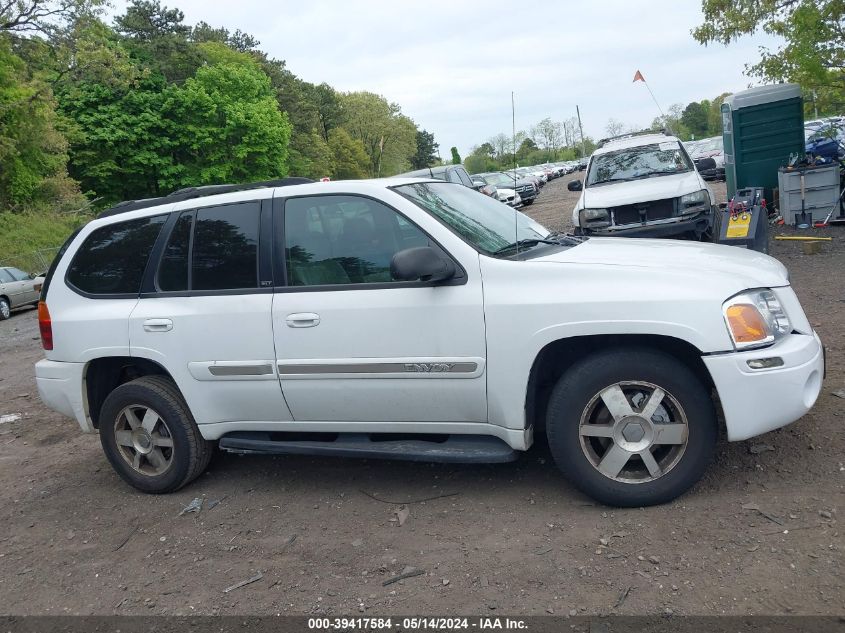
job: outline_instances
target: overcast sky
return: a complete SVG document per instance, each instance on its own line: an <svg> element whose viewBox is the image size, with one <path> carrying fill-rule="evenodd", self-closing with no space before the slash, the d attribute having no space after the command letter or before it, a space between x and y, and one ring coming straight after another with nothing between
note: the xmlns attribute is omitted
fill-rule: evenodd
<svg viewBox="0 0 845 633"><path fill-rule="evenodd" d="M273 1L269 0L162 0L163 5L180 7L190 25L200 21L252 33L271 56L286 61L288 69L313 84L325 81L340 91L370 90L398 103L417 125L433 133L444 157L455 144L464 156L471 148L499 132L511 131L511 90L515 92L517 129L526 129L547 115L558 121L573 116L578 103L586 135L602 137L609 118L646 127L658 113L643 83L631 83L636 69L641 70L664 111L673 103L695 101L746 88L754 81L743 74L745 62L758 60L758 46L776 43L765 35L744 39L726 48L717 44L705 48L694 41L689 31L701 21L699 0L593 0L585 2L452 1L350 0Z"/></svg>

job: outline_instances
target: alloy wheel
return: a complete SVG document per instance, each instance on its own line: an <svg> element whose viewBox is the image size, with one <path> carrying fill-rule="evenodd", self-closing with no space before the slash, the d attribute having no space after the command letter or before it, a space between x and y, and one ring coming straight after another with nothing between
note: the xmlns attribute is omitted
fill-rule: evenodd
<svg viewBox="0 0 845 633"><path fill-rule="evenodd" d="M115 440L120 455L135 471L148 476L157 476L166 472L173 462L173 439L165 420L153 409L143 405L130 405L121 410L115 421Z"/></svg>
<svg viewBox="0 0 845 633"><path fill-rule="evenodd" d="M579 435L581 447L590 464L604 476L622 483L645 483L659 479L677 465L686 450L689 432L687 416L676 398L657 385L642 381L625 381L612 384L595 394L583 411L579 426Z"/></svg>

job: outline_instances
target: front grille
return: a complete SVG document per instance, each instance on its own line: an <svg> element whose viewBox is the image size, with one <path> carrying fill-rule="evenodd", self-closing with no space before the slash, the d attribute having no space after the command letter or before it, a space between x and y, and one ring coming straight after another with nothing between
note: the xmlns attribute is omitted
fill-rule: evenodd
<svg viewBox="0 0 845 633"><path fill-rule="evenodd" d="M521 194L529 190L530 185L523 185L519 186L516 186L515 191Z"/></svg>
<svg viewBox="0 0 845 633"><path fill-rule="evenodd" d="M640 223L649 221L665 219L675 216L676 200L672 198L666 199L620 206L609 209L613 212L614 224L619 225Z"/></svg>

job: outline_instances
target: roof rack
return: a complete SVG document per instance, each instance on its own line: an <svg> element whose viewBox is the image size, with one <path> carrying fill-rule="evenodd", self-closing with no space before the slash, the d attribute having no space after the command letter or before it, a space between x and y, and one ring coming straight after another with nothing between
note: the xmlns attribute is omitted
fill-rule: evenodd
<svg viewBox="0 0 845 633"><path fill-rule="evenodd" d="M647 129L635 132L630 132L605 138L598 141L597 148L599 148L612 141L628 138L644 135L662 134L668 136L672 134L665 128L660 128L658 129Z"/></svg>
<svg viewBox="0 0 845 633"><path fill-rule="evenodd" d="M235 184L211 185L183 188L161 197L133 200L120 202L99 214L98 219L132 211L152 207L162 204L179 202L185 200L226 193L264 188L289 186L315 182L311 179L300 177L290 177L286 178L249 183Z"/></svg>

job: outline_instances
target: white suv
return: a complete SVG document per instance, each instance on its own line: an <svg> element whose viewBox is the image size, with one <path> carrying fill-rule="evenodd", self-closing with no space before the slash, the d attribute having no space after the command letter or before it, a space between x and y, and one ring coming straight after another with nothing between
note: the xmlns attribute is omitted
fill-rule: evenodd
<svg viewBox="0 0 845 633"><path fill-rule="evenodd" d="M76 419L84 432L98 432L105 454L121 478L145 492L168 492L182 487L203 472L215 443L229 452L357 455L424 461L502 462L530 448L535 432L546 433L555 461L576 486L604 503L636 506L669 501L698 481L713 453L720 425L712 394L720 401L729 440L742 440L788 424L804 415L816 400L823 376L823 350L790 286L784 266L768 256L738 248L688 242L570 237L553 233L507 206L461 185L423 179L398 179L199 189L119 206L84 227L70 239L51 267L38 311L46 359L36 363L38 389L45 404Z"/></svg>
<svg viewBox="0 0 845 633"><path fill-rule="evenodd" d="M584 181L574 180L567 184L570 191L583 191L572 213L572 222L579 234L636 237L710 237L715 211L715 199L681 142L675 137L659 133L648 132L628 135L603 142L590 158Z"/></svg>

